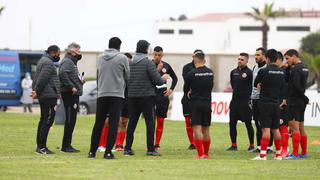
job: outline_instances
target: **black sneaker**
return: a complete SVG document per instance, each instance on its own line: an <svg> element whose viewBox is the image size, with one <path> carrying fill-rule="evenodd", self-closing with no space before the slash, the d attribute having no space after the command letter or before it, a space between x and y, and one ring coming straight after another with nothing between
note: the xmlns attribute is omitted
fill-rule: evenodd
<svg viewBox="0 0 320 180"><path fill-rule="evenodd" d="M88 158L91 159L95 158L96 154L91 152L88 153Z"/></svg>
<svg viewBox="0 0 320 180"><path fill-rule="evenodd" d="M237 146L232 146L228 148L227 151L237 151L237 149L238 151Z"/></svg>
<svg viewBox="0 0 320 180"><path fill-rule="evenodd" d="M115 157L110 151L109 153L105 153L104 155L104 159L115 159Z"/></svg>
<svg viewBox="0 0 320 180"><path fill-rule="evenodd" d="M258 147L256 148L251 152L256 153L260 153L260 149Z"/></svg>
<svg viewBox="0 0 320 180"><path fill-rule="evenodd" d="M124 155L127 156L131 156L136 155L134 153L131 149L129 150L130 149L125 149L124 151Z"/></svg>
<svg viewBox="0 0 320 180"><path fill-rule="evenodd" d="M249 146L247 151L250 152L252 152L256 149L253 147Z"/></svg>
<svg viewBox="0 0 320 180"><path fill-rule="evenodd" d="M148 156L161 156L160 153L159 153L156 151L149 151L145 154Z"/></svg>
<svg viewBox="0 0 320 180"><path fill-rule="evenodd" d="M196 149L195 145L191 144L190 144L188 148L188 150L192 150Z"/></svg>
<svg viewBox="0 0 320 180"><path fill-rule="evenodd" d="M160 148L160 146L161 145L158 144L154 145L154 148L157 150L161 149Z"/></svg>
<svg viewBox="0 0 320 180"><path fill-rule="evenodd" d="M267 154L272 154L273 152L273 150L271 149L267 149Z"/></svg>
<svg viewBox="0 0 320 180"><path fill-rule="evenodd" d="M70 153L77 153L81 151L74 148L71 146L68 147L65 147L61 148L61 152Z"/></svg>
<svg viewBox="0 0 320 180"><path fill-rule="evenodd" d="M51 154L56 154L47 148L37 148L36 151L37 153L42 154L46 154L50 155Z"/></svg>

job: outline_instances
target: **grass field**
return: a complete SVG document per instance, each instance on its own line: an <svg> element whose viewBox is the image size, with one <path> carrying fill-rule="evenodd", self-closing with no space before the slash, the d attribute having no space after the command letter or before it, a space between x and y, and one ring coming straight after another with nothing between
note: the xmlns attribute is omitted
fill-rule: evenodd
<svg viewBox="0 0 320 180"><path fill-rule="evenodd" d="M112 179L116 180L125 179L146 179L150 180L157 179L181 179L185 180L192 179L320 179L320 156L319 152L320 146L314 146L310 144L312 140L320 138L320 127L306 127L309 134L309 153L312 158L305 160L281 161L269 160L265 162L258 161L250 161L256 154L246 152L248 142L245 128L243 124L238 124L238 152L226 152L225 150L229 145L228 124L223 124L213 123L211 128L212 142L211 147L210 160L193 160L196 152L187 150L188 142L183 122L166 121L162 142L161 157L149 157L145 156L145 128L144 121L140 120L136 132L133 148L137 154L131 157L123 156L120 152L115 152L116 160L104 160L101 153L97 153L97 157L93 160L89 160L87 157L90 141L91 132L94 120L94 116L89 116L79 117L74 134L73 143L74 147L79 148L82 153L74 154L66 154L59 151L63 134L63 126L58 125L54 125L50 131L48 141L48 147L56 153L55 155L43 155L35 154L35 143L36 131L39 115L12 114L0 113L0 179Z"/></svg>

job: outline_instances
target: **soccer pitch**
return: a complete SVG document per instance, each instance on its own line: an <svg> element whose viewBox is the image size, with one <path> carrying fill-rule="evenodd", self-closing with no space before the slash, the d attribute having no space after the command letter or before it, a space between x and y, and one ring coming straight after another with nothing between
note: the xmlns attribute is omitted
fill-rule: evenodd
<svg viewBox="0 0 320 180"><path fill-rule="evenodd" d="M211 127L211 137L210 160L194 160L197 151L186 150L189 144L187 138L184 122L165 121L164 132L161 144L161 157L149 157L145 155L146 151L145 126L144 120L140 119L138 126L136 130L133 148L136 154L135 156L123 156L121 152L115 152L116 160L106 160L102 158L103 153L97 153L97 157L92 160L87 158L92 128L94 121L94 116L83 116L78 118L73 138L73 146L81 150L81 152L76 154L71 154L61 153L59 148L61 144L63 133L63 126L59 125L55 125L51 128L48 139L48 147L57 154L51 155L39 155L34 152L36 145L35 141L36 131L39 115L3 113L0 114L0 179L112 179L117 180L126 179L146 179L150 180L155 179L181 179L185 180L192 179L320 179L320 156L319 152L320 146L311 145L312 141L320 138L320 127L306 127L309 137L308 147L311 158L305 160L281 161L274 161L268 154L268 161L250 161L256 154L247 152L248 142L247 134L244 124L238 123L238 145L239 151L235 152L226 152L225 149L230 145L228 124L213 123Z"/></svg>

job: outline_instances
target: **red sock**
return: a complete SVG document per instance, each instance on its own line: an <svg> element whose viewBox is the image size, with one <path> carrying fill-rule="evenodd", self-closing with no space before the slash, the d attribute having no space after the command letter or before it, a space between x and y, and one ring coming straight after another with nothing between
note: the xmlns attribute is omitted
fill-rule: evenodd
<svg viewBox="0 0 320 180"><path fill-rule="evenodd" d="M250 144L249 146L250 148L254 148L254 144Z"/></svg>
<svg viewBox="0 0 320 180"><path fill-rule="evenodd" d="M121 137L121 132L119 130L117 133L115 145L119 145Z"/></svg>
<svg viewBox="0 0 320 180"><path fill-rule="evenodd" d="M100 138L99 147L106 147L106 141L108 134L108 127L103 127Z"/></svg>
<svg viewBox="0 0 320 180"><path fill-rule="evenodd" d="M283 151L287 152L288 148L288 144L289 136L290 136L289 134L288 127L284 125L282 125L281 127L280 125L279 131L280 129L281 139L282 139L281 143L282 147L282 151Z"/></svg>
<svg viewBox="0 0 320 180"><path fill-rule="evenodd" d="M237 143L232 143L232 147L237 147Z"/></svg>
<svg viewBox="0 0 320 180"><path fill-rule="evenodd" d="M185 116L186 129L189 141L191 142L189 143L195 145L194 139L193 136L193 130L191 126L190 116Z"/></svg>
<svg viewBox="0 0 320 180"><path fill-rule="evenodd" d="M204 154L207 155L209 154L209 152L211 140L210 139L206 141L203 140Z"/></svg>
<svg viewBox="0 0 320 180"><path fill-rule="evenodd" d="M161 144L160 143L163 131L164 122L164 118L158 117L157 118L157 124L156 131L155 144L157 145Z"/></svg>
<svg viewBox="0 0 320 180"><path fill-rule="evenodd" d="M281 139L279 140L274 140L274 142L276 150L276 157L280 156L281 154Z"/></svg>
<svg viewBox="0 0 320 180"><path fill-rule="evenodd" d="M119 142L119 145L122 145L122 147L126 136L126 131L122 131L121 134L121 138Z"/></svg>
<svg viewBox="0 0 320 180"><path fill-rule="evenodd" d="M197 149L198 155L198 157L201 157L202 156L204 152L203 145L203 141L201 140L195 140L195 145Z"/></svg>
<svg viewBox="0 0 320 180"><path fill-rule="evenodd" d="M298 132L293 132L292 135L292 141L293 149L292 154L297 157L298 155L299 149L299 145L301 138L300 133Z"/></svg>
<svg viewBox="0 0 320 180"><path fill-rule="evenodd" d="M270 138L266 138L262 137L261 140L261 146L260 157L262 158L266 156L268 144L269 144Z"/></svg>
<svg viewBox="0 0 320 180"><path fill-rule="evenodd" d="M301 150L301 155L303 155L304 156L307 152L307 136L301 136L300 144L301 146L302 152Z"/></svg>

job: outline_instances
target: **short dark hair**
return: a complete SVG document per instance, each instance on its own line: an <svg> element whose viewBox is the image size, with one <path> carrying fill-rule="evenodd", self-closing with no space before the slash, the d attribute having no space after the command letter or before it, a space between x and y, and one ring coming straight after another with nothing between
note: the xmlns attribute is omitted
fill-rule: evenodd
<svg viewBox="0 0 320 180"><path fill-rule="evenodd" d="M269 49L268 51L267 49L266 56L270 61L270 63L272 63L276 62L278 55L278 51L277 51L274 49Z"/></svg>
<svg viewBox="0 0 320 180"><path fill-rule="evenodd" d="M249 58L249 54L244 52L242 52L238 55L246 57L248 59Z"/></svg>
<svg viewBox="0 0 320 180"><path fill-rule="evenodd" d="M115 49L120 50L120 48L122 41L117 37L113 37L109 39L109 46L107 47Z"/></svg>
<svg viewBox="0 0 320 180"><path fill-rule="evenodd" d="M277 59L279 59L279 60L283 61L284 58L282 53L279 51L277 53Z"/></svg>
<svg viewBox="0 0 320 180"><path fill-rule="evenodd" d="M131 53L124 53L124 54L127 58L132 59L132 57Z"/></svg>
<svg viewBox="0 0 320 180"><path fill-rule="evenodd" d="M260 47L255 50L257 51L261 51L263 55L266 55L266 49L262 47Z"/></svg>
<svg viewBox="0 0 320 180"><path fill-rule="evenodd" d="M56 45L52 45L48 47L46 51L48 54L53 53L51 52L56 52L60 51L60 48Z"/></svg>
<svg viewBox="0 0 320 180"><path fill-rule="evenodd" d="M195 51L194 56L195 57L201 60L204 60L205 56L204 52L201 50L197 50L199 51Z"/></svg>
<svg viewBox="0 0 320 180"><path fill-rule="evenodd" d="M199 51L203 52L203 51L199 49L195 49L197 50L194 50L194 54Z"/></svg>
<svg viewBox="0 0 320 180"><path fill-rule="evenodd" d="M163 48L159 46L156 46L154 49L155 52L163 52Z"/></svg>
<svg viewBox="0 0 320 180"><path fill-rule="evenodd" d="M295 55L297 57L299 57L299 54L297 50L293 49L288 49L290 50L286 51L287 52L283 55L288 56L290 56L291 57Z"/></svg>
<svg viewBox="0 0 320 180"><path fill-rule="evenodd" d="M148 52L148 47L149 49L150 43L148 41L144 40L140 40L137 42L136 53L142 53L147 54Z"/></svg>

